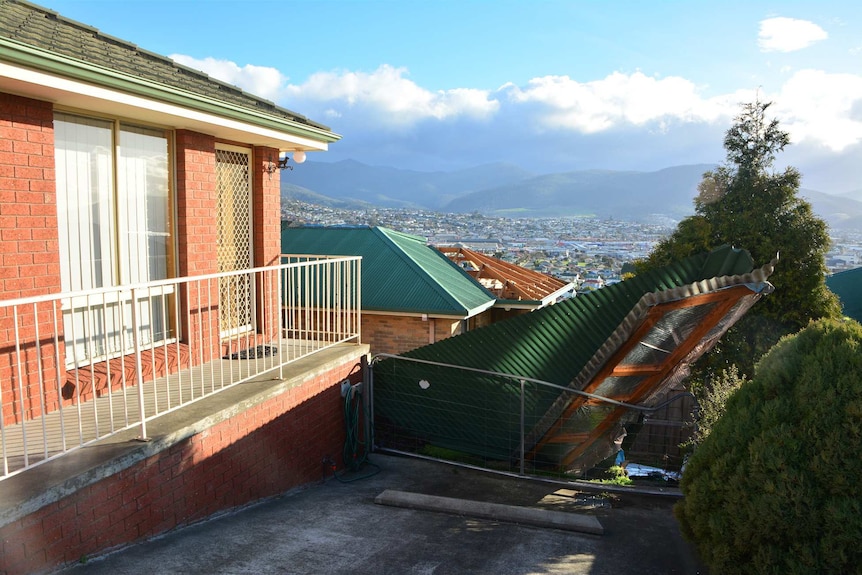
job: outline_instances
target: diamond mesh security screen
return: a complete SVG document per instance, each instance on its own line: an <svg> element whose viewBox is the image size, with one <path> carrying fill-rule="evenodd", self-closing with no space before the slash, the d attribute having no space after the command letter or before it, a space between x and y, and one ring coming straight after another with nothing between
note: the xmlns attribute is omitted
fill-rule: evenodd
<svg viewBox="0 0 862 575"><path fill-rule="evenodd" d="M249 154L245 152L216 150L218 246L217 256L220 273L252 268L252 233ZM220 279L220 328L223 334L230 334L249 329L252 323L252 278L250 274L239 274Z"/></svg>

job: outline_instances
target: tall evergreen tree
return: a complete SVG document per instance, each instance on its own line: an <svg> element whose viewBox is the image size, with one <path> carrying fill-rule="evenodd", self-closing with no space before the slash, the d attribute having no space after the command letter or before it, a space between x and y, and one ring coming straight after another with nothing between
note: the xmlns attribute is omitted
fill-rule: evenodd
<svg viewBox="0 0 862 575"><path fill-rule="evenodd" d="M757 264L764 264L779 255L780 260L770 280L777 290L756 305L724 337L713 353L706 355L697 368L703 378L736 364L742 374L752 375L754 364L781 336L798 331L813 319L840 316L840 305L825 283L825 255L830 243L826 223L813 213L810 203L799 196L800 173L791 166L779 172L773 171L775 156L790 143L789 134L781 129L776 119L767 120L766 112L772 103L758 101L744 104L732 127L727 132L723 143L728 157L724 165L703 175L695 202L695 214L681 221L673 234L658 244L649 257L636 266L639 271L665 265L676 260L726 243L748 250Z"/></svg>

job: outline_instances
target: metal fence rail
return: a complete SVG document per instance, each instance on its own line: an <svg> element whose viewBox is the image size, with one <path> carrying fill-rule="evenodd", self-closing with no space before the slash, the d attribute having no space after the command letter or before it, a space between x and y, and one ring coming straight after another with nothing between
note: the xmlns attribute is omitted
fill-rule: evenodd
<svg viewBox="0 0 862 575"><path fill-rule="evenodd" d="M611 410L623 410L622 421L628 434L624 439L627 462L633 456L641 466L654 467L672 476L683 464L680 444L689 439L692 429L690 414L693 398L687 391L662 395L643 405L634 405L547 382L515 375L381 353L371 361L369 398L375 448L448 460L496 471L530 475L556 475L573 478L590 477L596 473L592 466L574 471L564 464L565 449L534 449L538 442L535 429L563 429L558 435L573 443L592 434L594 439L586 455L597 462L616 455L615 437L607 436L595 440L595 433ZM576 396L588 399L581 410L588 412L589 427L571 428L571 421L543 419L549 411L543 408ZM437 379L423 379L422 364L445 369L436 371Z"/></svg>
<svg viewBox="0 0 862 575"><path fill-rule="evenodd" d="M157 281L143 284L0 301L0 480L131 427L139 427L142 439L147 437L147 421L270 371L282 378L284 365L337 344L360 341L360 257L294 260L285 255L280 265L216 274Z"/></svg>

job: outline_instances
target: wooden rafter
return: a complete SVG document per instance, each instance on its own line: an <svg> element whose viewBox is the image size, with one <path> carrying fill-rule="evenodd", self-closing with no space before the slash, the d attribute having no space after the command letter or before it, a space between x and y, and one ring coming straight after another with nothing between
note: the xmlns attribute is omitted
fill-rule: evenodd
<svg viewBox="0 0 862 575"><path fill-rule="evenodd" d="M636 403L649 396L664 380L680 362L684 360L712 329L725 317L741 298L752 293L749 288L741 285L726 289L659 304L649 310L644 320L627 340L611 357L584 388L584 392L593 393L609 377L640 375L646 376L634 392L625 397L610 398L631 403ZM622 363L631 351L667 313L680 309L700 306L716 304L688 336L659 364L635 365ZM543 446L550 444L567 443L566 438L573 439L585 435L565 433L562 429L564 424L574 413L588 402L595 403L581 395L571 401L555 423L536 444L529 454L533 458ZM628 409L621 407L615 407L574 449L564 457L563 464L567 466L577 459L593 443L609 431L619 420Z"/></svg>
<svg viewBox="0 0 862 575"><path fill-rule="evenodd" d="M490 279L498 281L503 287L500 296L506 299L525 300L534 300L539 301L553 294L566 286L566 282L545 274L522 267L466 248L441 246L436 248L457 263L469 261L476 270L472 275L478 279Z"/></svg>

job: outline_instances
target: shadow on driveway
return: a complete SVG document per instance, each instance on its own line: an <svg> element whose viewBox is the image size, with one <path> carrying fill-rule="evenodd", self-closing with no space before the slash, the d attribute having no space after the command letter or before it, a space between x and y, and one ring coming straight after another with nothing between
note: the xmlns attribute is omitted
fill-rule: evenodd
<svg viewBox="0 0 862 575"><path fill-rule="evenodd" d="M577 575L680 575L706 574L689 545L683 540L671 511L673 500L622 495L609 498L573 490L561 484L505 477L442 463L375 453L370 459L380 470L372 476L348 482L330 477L326 481L244 509L199 523L64 570L68 574L337 574L368 575L402 574ZM380 505L374 499L387 490L594 515L604 528L603 536L454 514Z"/></svg>

